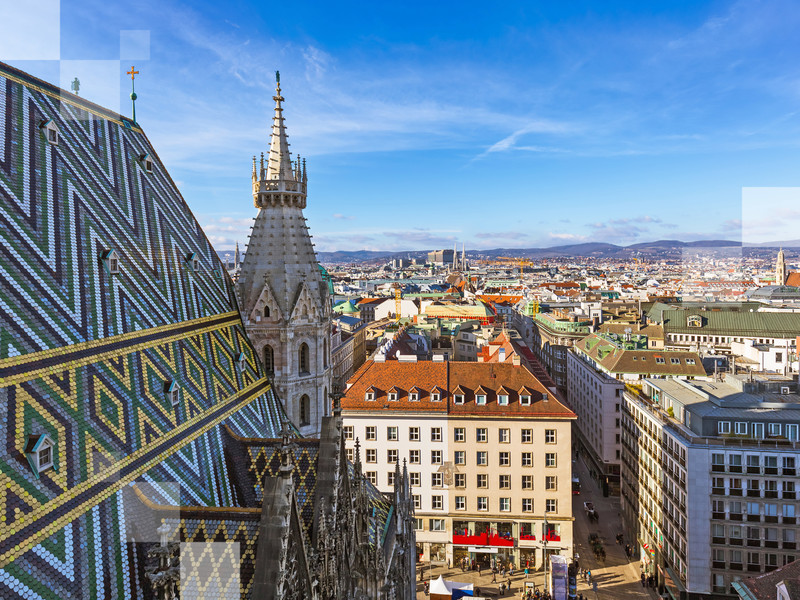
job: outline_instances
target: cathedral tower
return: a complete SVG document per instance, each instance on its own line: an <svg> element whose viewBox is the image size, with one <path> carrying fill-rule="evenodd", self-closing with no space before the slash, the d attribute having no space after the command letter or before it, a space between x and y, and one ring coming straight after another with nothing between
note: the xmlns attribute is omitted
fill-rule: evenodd
<svg viewBox="0 0 800 600"><path fill-rule="evenodd" d="M779 251L777 259L776 268L775 285L781 286L786 285L787 271L785 261L785 257L784 252L781 247Z"/></svg>
<svg viewBox="0 0 800 600"><path fill-rule="evenodd" d="M285 407L286 412L304 436L317 436L320 431L321 418L329 414L327 397L330 386L330 300L328 288L322 277L303 213L306 204L307 178L305 163L298 157L292 163L284 122L279 74L276 73L277 88L270 146L266 161L263 152L259 162L254 156L252 176L254 205L258 210L239 274L238 287L242 313L248 334L271 377L275 390Z"/></svg>

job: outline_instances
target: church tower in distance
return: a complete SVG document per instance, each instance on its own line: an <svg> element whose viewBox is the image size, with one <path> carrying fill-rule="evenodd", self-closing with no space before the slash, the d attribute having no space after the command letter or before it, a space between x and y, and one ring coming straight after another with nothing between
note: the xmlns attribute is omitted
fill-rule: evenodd
<svg viewBox="0 0 800 600"><path fill-rule="evenodd" d="M785 255L782 247L779 251L777 258L776 266L775 285L780 286L786 285L787 271L785 260Z"/></svg>
<svg viewBox="0 0 800 600"><path fill-rule="evenodd" d="M298 157L292 162L284 123L279 73L276 73L277 87L269 153L258 162L254 156L252 176L254 206L258 209L238 279L240 306L248 335L259 354L289 417L305 438L319 436L322 417L329 415L331 312L329 290L322 277L303 213L306 206L307 178L305 163Z"/></svg>

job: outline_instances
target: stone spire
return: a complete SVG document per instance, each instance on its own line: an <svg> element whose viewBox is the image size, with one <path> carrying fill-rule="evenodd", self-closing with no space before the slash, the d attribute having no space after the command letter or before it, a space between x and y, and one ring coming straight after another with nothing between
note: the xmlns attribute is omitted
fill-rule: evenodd
<svg viewBox="0 0 800 600"><path fill-rule="evenodd" d="M787 271L785 261L785 256L782 247L779 251L777 259L776 266L775 285L781 286L785 285L787 275Z"/></svg>
<svg viewBox="0 0 800 600"><path fill-rule="evenodd" d="M235 247L234 264L234 268L237 270L240 264L240 253L238 241L237 240Z"/></svg>
<svg viewBox="0 0 800 600"><path fill-rule="evenodd" d="M284 122L282 103L284 99L281 94L280 75L276 70L276 95L272 97L275 102L271 140L266 173L266 178L273 180L282 179L295 180Z"/></svg>

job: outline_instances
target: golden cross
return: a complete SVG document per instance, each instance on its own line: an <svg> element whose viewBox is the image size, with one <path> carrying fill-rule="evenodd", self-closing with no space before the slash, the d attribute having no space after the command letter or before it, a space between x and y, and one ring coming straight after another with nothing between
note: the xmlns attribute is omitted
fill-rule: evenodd
<svg viewBox="0 0 800 600"><path fill-rule="evenodd" d="M133 81L136 74L139 74L139 71L135 71L134 68L134 66L132 66L130 71L127 71L126 74L130 75L132 80Z"/></svg>

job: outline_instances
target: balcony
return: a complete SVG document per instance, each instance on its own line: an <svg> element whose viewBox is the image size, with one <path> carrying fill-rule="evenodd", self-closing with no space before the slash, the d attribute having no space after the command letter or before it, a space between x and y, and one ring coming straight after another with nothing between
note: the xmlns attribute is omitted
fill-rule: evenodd
<svg viewBox="0 0 800 600"><path fill-rule="evenodd" d="M725 488L723 487L712 487L711 493L714 495L725 495ZM672 494L669 494L670 498L672 498Z"/></svg>
<svg viewBox="0 0 800 600"><path fill-rule="evenodd" d="M764 518L764 522L769 523L778 523L778 516L770 515L765 515Z"/></svg>
<svg viewBox="0 0 800 600"><path fill-rule="evenodd" d="M761 568L760 569L760 565L754 564L748 564L747 567L747 571L752 572L760 572Z"/></svg>
<svg viewBox="0 0 800 600"><path fill-rule="evenodd" d="M739 521L743 520L744 514L742 513L730 513L729 515L729 519L735 521Z"/></svg>
<svg viewBox="0 0 800 600"><path fill-rule="evenodd" d="M712 568L717 569L725 569L725 562L723 561L712 561Z"/></svg>
<svg viewBox="0 0 800 600"><path fill-rule="evenodd" d="M712 512L712 518L715 519L724 520L726 517L724 512Z"/></svg>
<svg viewBox="0 0 800 600"><path fill-rule="evenodd" d="M766 490L763 495L767 498L778 498L778 494L777 490Z"/></svg>
<svg viewBox="0 0 800 600"><path fill-rule="evenodd" d="M756 466L748 466L747 469L747 473L752 474L759 474L760 472L760 467Z"/></svg>
<svg viewBox="0 0 800 600"><path fill-rule="evenodd" d="M796 549L796 542L792 542L784 541L783 544L783 549L789 549L793 550Z"/></svg>
<svg viewBox="0 0 800 600"><path fill-rule="evenodd" d="M521 540L519 541L536 541L536 536L531 534L521 534L519 539Z"/></svg>
<svg viewBox="0 0 800 600"><path fill-rule="evenodd" d="M729 496L742 496L742 489L738 488L731 488L728 493Z"/></svg>
<svg viewBox="0 0 800 600"><path fill-rule="evenodd" d="M748 489L747 492L747 496L750 497L761 497L761 490L759 489Z"/></svg>
<svg viewBox="0 0 800 600"><path fill-rule="evenodd" d="M760 547L761 545L761 540L759 539L747 539L747 546L754 547Z"/></svg>
<svg viewBox="0 0 800 600"><path fill-rule="evenodd" d="M748 514L747 517L747 521L750 522L760 522L761 520L761 515Z"/></svg>
<svg viewBox="0 0 800 600"><path fill-rule="evenodd" d="M796 492L794 491L783 491L782 496L783 499L796 499Z"/></svg>
<svg viewBox="0 0 800 600"><path fill-rule="evenodd" d="M728 469L729 473L742 473L742 469L741 465L730 465Z"/></svg>
<svg viewBox="0 0 800 600"><path fill-rule="evenodd" d="M725 470L725 466L720 464L712 464L711 468L712 472L724 472Z"/></svg>
<svg viewBox="0 0 800 600"><path fill-rule="evenodd" d="M765 540L764 543L764 547L769 548L778 548L778 542L775 540Z"/></svg>
<svg viewBox="0 0 800 600"><path fill-rule="evenodd" d="M796 474L796 469L792 468L783 468L781 473L785 476L795 476Z"/></svg>
<svg viewBox="0 0 800 600"><path fill-rule="evenodd" d="M778 468L776 467L765 467L764 469L764 473L768 475L774 475L778 474Z"/></svg>
<svg viewBox="0 0 800 600"><path fill-rule="evenodd" d="M742 538L730 538L729 541L729 545L732 545L739 546L743 545L743 541Z"/></svg>
<svg viewBox="0 0 800 600"><path fill-rule="evenodd" d="M725 539L724 537L720 537L712 536L712 544L724 545L725 543Z"/></svg>
<svg viewBox="0 0 800 600"><path fill-rule="evenodd" d="M485 546L510 547L514 547L514 538L486 532L474 535L465 535L453 534L452 543L462 545Z"/></svg>
<svg viewBox="0 0 800 600"><path fill-rule="evenodd" d="M740 571L744 568L742 563L729 563L729 567L727 567L731 570L735 570Z"/></svg>
<svg viewBox="0 0 800 600"><path fill-rule="evenodd" d="M781 521L785 524L796 524L796 517L785 517L785 515Z"/></svg>

